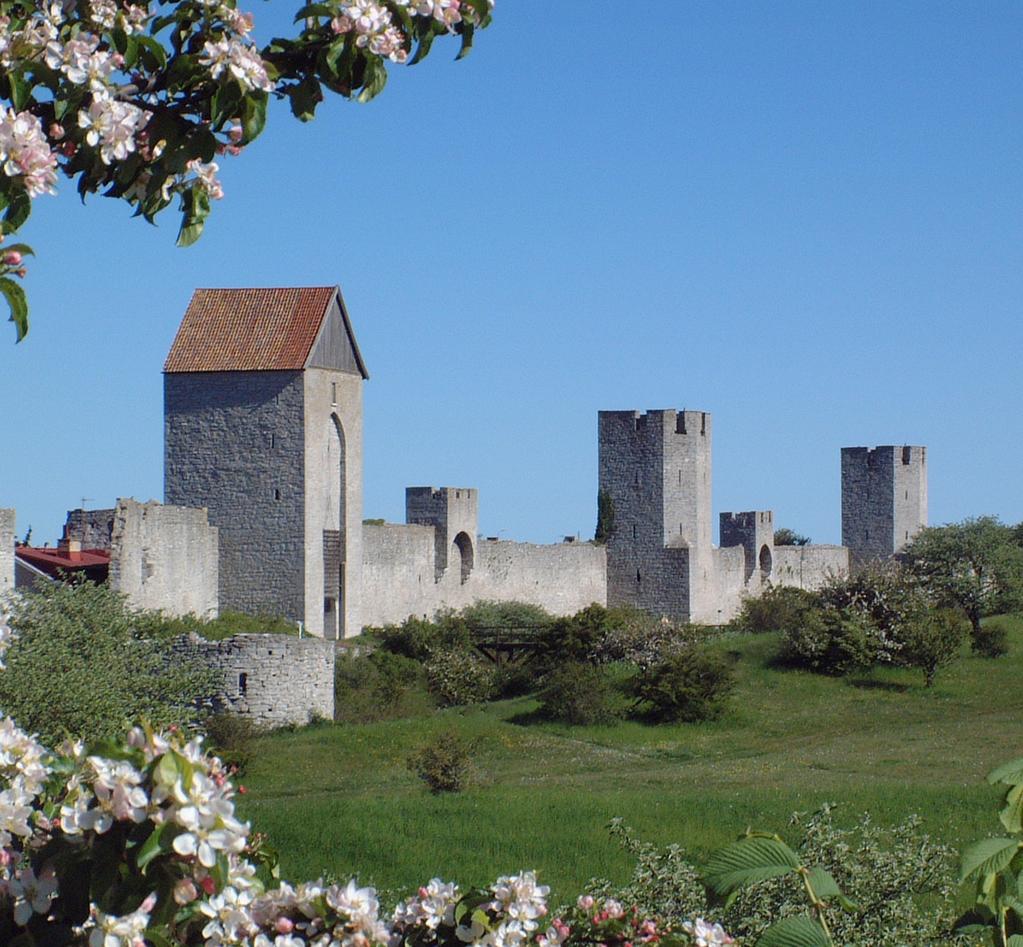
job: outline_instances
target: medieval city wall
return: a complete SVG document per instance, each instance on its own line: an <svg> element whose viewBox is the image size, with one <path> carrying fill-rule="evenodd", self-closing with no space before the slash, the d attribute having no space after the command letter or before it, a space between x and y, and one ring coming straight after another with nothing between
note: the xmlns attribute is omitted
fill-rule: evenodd
<svg viewBox="0 0 1023 947"><path fill-rule="evenodd" d="M80 508L68 511L64 529L64 539L79 542L82 549L110 551L114 525L115 509L84 510Z"/></svg>
<svg viewBox="0 0 1023 947"><path fill-rule="evenodd" d="M214 670L219 680L214 693L207 703L212 712L228 712L249 718L259 726L268 727L307 723L314 715L333 720L335 647L334 642L313 638L298 638L278 635L242 634L221 641L209 642L194 635L178 639L174 646L177 653L195 658Z"/></svg>
<svg viewBox="0 0 1023 947"><path fill-rule="evenodd" d="M772 584L798 587L811 591L819 588L830 578L850 574L850 550L843 546L822 544L800 546L777 546L773 548L774 566L771 577Z"/></svg>
<svg viewBox="0 0 1023 947"><path fill-rule="evenodd" d="M219 528L219 568L220 608L252 614L281 615L295 621L305 619L305 580L304 385L301 371L165 373L165 499L168 505L208 508L209 523Z"/></svg>
<svg viewBox="0 0 1023 947"><path fill-rule="evenodd" d="M755 569L747 583L747 552L741 544L714 549L714 570L716 582L715 597L716 604L712 613L709 609L703 613L694 614L691 620L695 622L717 625L725 624L738 615L743 599L750 593L750 583L756 591L751 594L759 594L760 582Z"/></svg>
<svg viewBox="0 0 1023 947"><path fill-rule="evenodd" d="M120 499L115 510L111 535L109 583L112 589L125 594L132 608L157 610L176 617L191 614L208 619L218 616L218 530L209 525L206 510L164 505L156 502L141 503L132 499Z"/></svg>
<svg viewBox="0 0 1023 947"><path fill-rule="evenodd" d="M14 552L16 521L16 513L14 509L0 509L0 597L14 590Z"/></svg>
<svg viewBox="0 0 1023 947"><path fill-rule="evenodd" d="M430 617L441 608L461 609L479 600L521 601L541 606L556 615L572 614L593 603L606 604L606 555L603 547L587 543L568 543L541 545L494 540L474 540L472 568L464 580L460 560L454 553L439 580L435 579L435 528L421 525L367 524L363 525L363 623L371 626L401 622L410 615Z"/></svg>

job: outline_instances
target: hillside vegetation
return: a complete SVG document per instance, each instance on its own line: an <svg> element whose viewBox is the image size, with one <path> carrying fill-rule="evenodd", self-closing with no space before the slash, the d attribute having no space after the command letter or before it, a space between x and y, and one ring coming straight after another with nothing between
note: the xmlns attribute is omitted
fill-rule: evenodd
<svg viewBox="0 0 1023 947"><path fill-rule="evenodd" d="M367 724L322 725L260 737L241 780L248 789L241 809L281 853L285 877L356 876L389 892L409 891L437 874L468 884L527 867L536 868L557 896L572 897L593 875L624 881L635 861L609 838L605 825L620 816L647 842L678 842L696 860L749 826L784 831L791 813L837 802L836 821L852 824L864 810L879 824L894 825L912 812L921 815L926 831L955 845L990 833L997 790L982 783L988 769L1021 753L1023 708L1023 619L1010 619L1008 655L994 660L973 655L964 643L961 657L926 688L918 671L886 667L834 678L778 666L779 635L726 635L709 645L735 663L736 688L720 718L705 722L655 725L629 720L601 726L571 726L540 720L533 696ZM445 743L453 732L471 745L474 773L465 791L433 796L407 767L408 756L425 745Z"/></svg>

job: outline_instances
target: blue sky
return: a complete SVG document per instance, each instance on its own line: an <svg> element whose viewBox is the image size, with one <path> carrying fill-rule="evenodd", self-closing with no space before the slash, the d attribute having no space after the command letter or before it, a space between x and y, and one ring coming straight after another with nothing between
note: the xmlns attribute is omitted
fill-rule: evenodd
<svg viewBox="0 0 1023 947"><path fill-rule="evenodd" d="M383 96L367 106L330 102L308 126L276 108L263 138L222 168L226 192L198 246L178 251L173 211L155 228L130 218L127 205L95 197L82 207L68 181L57 198L40 198L23 235L38 251L28 281L34 325L26 343L0 333L0 396L4 404L0 505L17 507L19 531L53 542L70 507L109 505L118 496L162 498L162 362L194 286L341 284L372 377L365 389L365 515L401 521L406 484L479 486L483 533L543 542L594 530L598 409L705 409L714 415L714 510L774 509L777 521L824 542L840 541L839 450L842 446L913 443L929 447L931 523L985 513L1023 521L1023 422L1019 406L1023 284L1023 4L836 2L591 4L576 0L499 0L495 20L467 61L453 63L454 45L439 43L425 64L395 71ZM286 26L293 4L250 3L264 36Z"/></svg>

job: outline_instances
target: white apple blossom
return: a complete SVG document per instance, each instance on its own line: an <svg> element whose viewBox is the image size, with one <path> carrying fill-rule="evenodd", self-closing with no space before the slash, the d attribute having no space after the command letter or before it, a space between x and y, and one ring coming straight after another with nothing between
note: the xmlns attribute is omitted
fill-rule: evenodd
<svg viewBox="0 0 1023 947"><path fill-rule="evenodd" d="M21 179L30 197L55 192L57 158L51 151L39 119L26 111L17 113L12 109L0 107L0 161L4 173L9 177Z"/></svg>
<svg viewBox="0 0 1023 947"><path fill-rule="evenodd" d="M7 884L8 895L14 899L14 920L17 925L25 926L34 914L44 915L48 913L52 901L56 896L58 885L53 867L48 867L37 877L32 868L28 867L14 876Z"/></svg>
<svg viewBox="0 0 1023 947"><path fill-rule="evenodd" d="M273 84L268 75L266 65L253 47L233 38L223 38L216 41L207 41L198 62L208 67L213 78L218 79L227 70L245 90L272 91Z"/></svg>
<svg viewBox="0 0 1023 947"><path fill-rule="evenodd" d="M89 947L145 947L145 932L149 922L149 913L141 907L130 914L119 917L105 914L94 907L93 912L93 919L95 926L90 933L88 943Z"/></svg>
<svg viewBox="0 0 1023 947"><path fill-rule="evenodd" d="M697 918L693 921L685 921L681 927L693 938L696 947L715 947L734 943L734 939L729 936L719 924L711 924L701 918Z"/></svg>
<svg viewBox="0 0 1023 947"><path fill-rule="evenodd" d="M223 188L216 176L219 171L219 166L216 162L205 163L197 158L187 163L187 168L195 175L201 185L211 198L219 200L223 197Z"/></svg>
<svg viewBox="0 0 1023 947"><path fill-rule="evenodd" d="M148 112L132 104L115 99L105 93L95 93L88 109L78 112L78 123L81 128L87 129L86 140L93 147L98 145L102 162L107 165L123 160L137 149L136 135L147 125L150 116Z"/></svg>

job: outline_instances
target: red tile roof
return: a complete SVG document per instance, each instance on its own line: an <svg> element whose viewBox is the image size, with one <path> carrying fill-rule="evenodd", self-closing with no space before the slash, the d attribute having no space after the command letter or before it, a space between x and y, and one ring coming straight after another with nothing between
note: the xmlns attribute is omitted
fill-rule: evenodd
<svg viewBox="0 0 1023 947"><path fill-rule="evenodd" d="M190 372L300 370L304 368L326 313L340 290L336 287L240 289L196 289L165 363L164 372Z"/></svg>
<svg viewBox="0 0 1023 947"><path fill-rule="evenodd" d="M53 548L31 547L20 545L15 548L16 556L45 571L52 569L72 570L95 566L109 566L111 557L109 552L97 549L85 549L73 553L63 548Z"/></svg>

